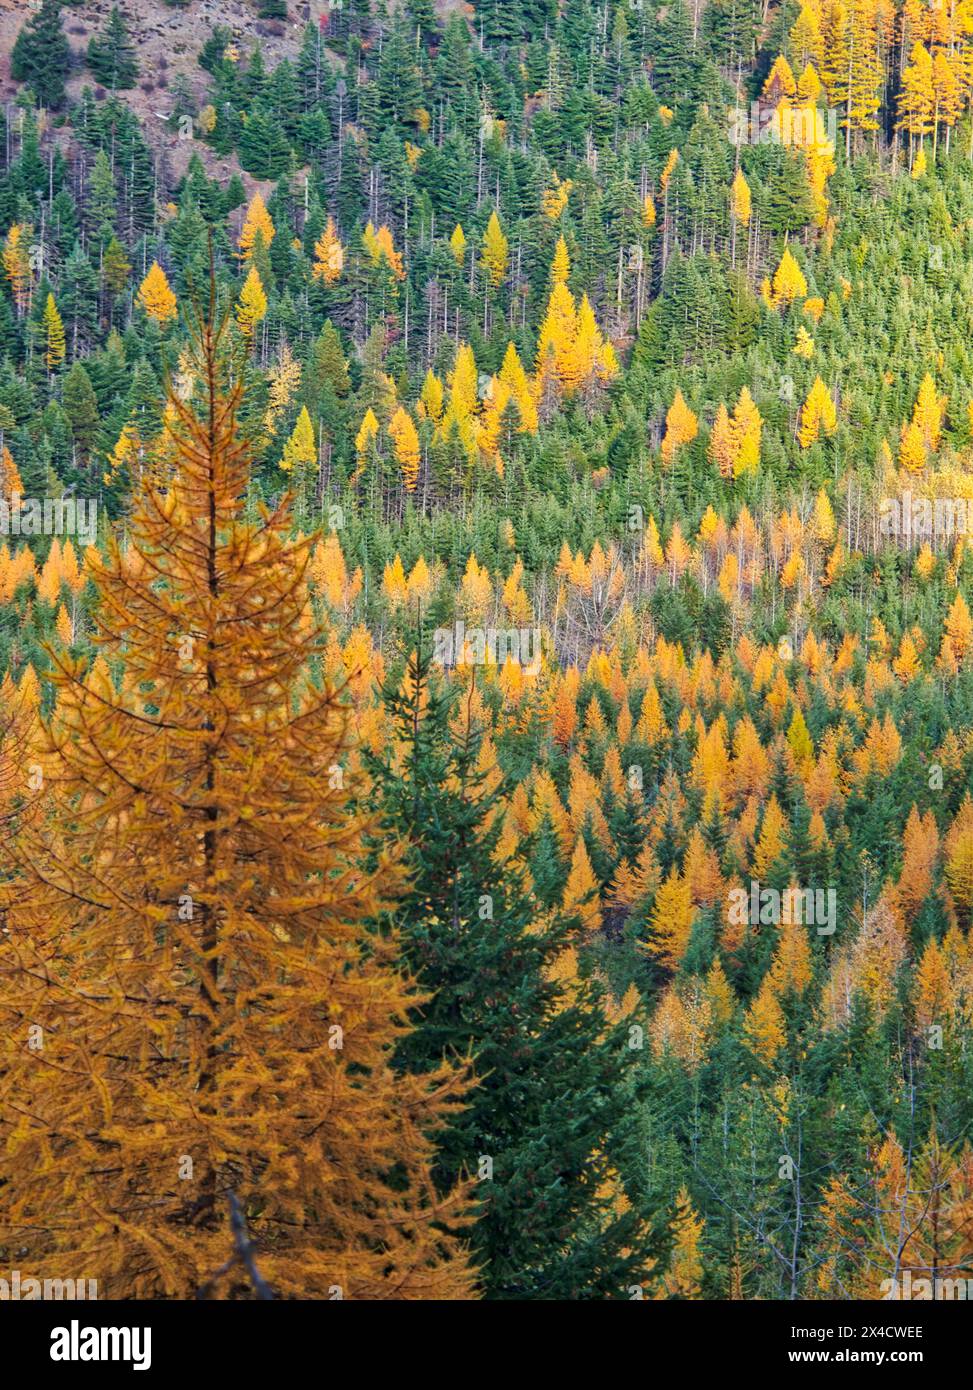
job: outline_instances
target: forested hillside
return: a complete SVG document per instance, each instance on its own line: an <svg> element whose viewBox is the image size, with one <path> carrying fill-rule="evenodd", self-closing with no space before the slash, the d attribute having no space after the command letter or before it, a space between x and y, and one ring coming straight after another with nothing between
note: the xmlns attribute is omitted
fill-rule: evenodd
<svg viewBox="0 0 973 1390"><path fill-rule="evenodd" d="M970 0L484 0L480 3L259 0L43 1L0 11L8 48L0 142L0 1265L98 1279L102 1297L872 1300L973 1280L973 11Z"/></svg>

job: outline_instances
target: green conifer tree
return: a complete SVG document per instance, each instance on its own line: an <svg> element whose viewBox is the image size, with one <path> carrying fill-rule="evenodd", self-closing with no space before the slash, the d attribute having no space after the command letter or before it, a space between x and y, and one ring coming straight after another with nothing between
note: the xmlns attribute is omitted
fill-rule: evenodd
<svg viewBox="0 0 973 1390"><path fill-rule="evenodd" d="M63 104L65 96L65 78L69 72L71 56L69 46L61 25L60 12L60 0L42 0L40 11L20 29L11 54L11 74L16 81L28 82L40 104L57 109Z"/></svg>
<svg viewBox="0 0 973 1390"><path fill-rule="evenodd" d="M385 705L403 756L395 768L389 755L373 758L384 824L411 844L412 885L392 917L408 962L431 997L397 1055L400 1067L426 1073L445 1056L472 1054L480 1082L440 1142L437 1177L446 1189L463 1170L480 1176L478 1218L471 1237L486 1296L499 1299L626 1298L647 1273L658 1250L638 1159L640 1101L639 1052L628 1047L628 1027L606 1023L600 990L592 980L556 981L553 966L578 935L578 922L555 914L546 918L515 862L495 859L502 821L491 818L501 793L487 790L477 764L482 739L451 695L431 678L432 657L421 651L410 659L404 687L391 680L384 690Z"/></svg>
<svg viewBox="0 0 973 1390"><path fill-rule="evenodd" d="M139 75L139 66L135 48L125 22L117 5L111 10L108 22L103 32L90 40L87 52L87 63L97 80L113 90L122 90L134 87Z"/></svg>

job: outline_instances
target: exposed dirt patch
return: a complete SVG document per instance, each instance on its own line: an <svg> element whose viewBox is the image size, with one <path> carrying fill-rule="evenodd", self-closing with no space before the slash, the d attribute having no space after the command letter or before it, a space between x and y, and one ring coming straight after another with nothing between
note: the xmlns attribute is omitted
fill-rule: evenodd
<svg viewBox="0 0 973 1390"><path fill-rule="evenodd" d="M220 24L230 29L244 53L259 38L267 67L271 68L285 56L295 59L301 43L305 24L327 14L328 0L306 0L302 3L288 3L288 21L259 21L253 0L191 0L188 5L171 8L159 0L119 0L137 51L141 70L138 87L120 94L142 123L146 139L164 160L167 176L175 182L182 176L193 152L199 155L210 176L225 182L239 167L235 157L222 158L200 141L181 140L165 123L174 106L168 90L178 73L186 75L198 107L204 103L211 76L197 66L197 55L214 27ZM76 62L66 86L70 101L78 100L85 86L98 87L83 60L91 36L103 29L111 9L111 0L87 0L62 10L62 23ZM16 36L35 7L23 0L0 0L0 101L7 102L16 96L18 86L10 77L10 55ZM56 133L59 145L70 144L70 131ZM259 185L246 174L242 174L249 191Z"/></svg>
<svg viewBox="0 0 973 1390"><path fill-rule="evenodd" d="M214 28L221 25L230 30L243 55L259 39L268 70L285 57L295 60L308 22L328 28L330 0L289 0L287 21L259 20L255 0L190 0L189 4L170 8L163 0L118 0L135 45L141 69L138 87L119 94L140 119L145 137L160 158L166 181L173 185L182 177L192 155L197 153L209 175L224 184L235 172L241 174L249 195L255 188L268 189L241 170L235 156L221 157L202 141L181 139L166 124L174 105L169 91L178 74L183 74L190 86L198 110L205 102L211 79L197 64L198 53ZM91 36L105 27L113 0L86 0L62 8L62 23L74 56L74 67L66 85L70 101L78 101L85 86L99 90L83 59ZM10 77L10 53L19 30L39 4L39 0L0 0L0 103L14 99L18 86ZM452 12L472 14L472 7L463 0L436 0L436 10L443 18ZM71 132L68 127L53 132L58 145L70 152ZM391 0L389 10L397 9L397 0Z"/></svg>

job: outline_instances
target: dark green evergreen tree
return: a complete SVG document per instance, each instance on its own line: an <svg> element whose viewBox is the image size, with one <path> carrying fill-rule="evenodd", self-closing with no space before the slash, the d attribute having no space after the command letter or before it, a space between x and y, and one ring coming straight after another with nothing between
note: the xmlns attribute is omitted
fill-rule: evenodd
<svg viewBox="0 0 973 1390"><path fill-rule="evenodd" d="M71 57L69 46L61 25L60 12L60 0L42 0L40 11L20 29L11 54L11 74L15 80L28 83L40 104L57 109L63 104L65 95L65 79L69 73Z"/></svg>
<svg viewBox="0 0 973 1390"><path fill-rule="evenodd" d="M103 32L90 40L87 52L87 63L97 80L113 90L122 90L134 87L139 75L139 67L135 47L117 4L111 10L108 22Z"/></svg>
<svg viewBox="0 0 973 1390"><path fill-rule="evenodd" d="M590 979L558 984L551 969L580 929L575 921L545 916L515 862L498 859L498 797L477 767L481 741L463 707L431 678L432 657L421 652L410 659L406 684L388 683L383 695L398 756L371 758L383 826L409 843L410 888L391 916L407 961L431 996L417 1012L416 1030L401 1042L397 1062L404 1068L426 1071L446 1056L472 1057L480 1082L440 1143L437 1175L445 1186L465 1171L479 1178L478 1219L470 1235L487 1297L503 1299L629 1298L659 1252L639 1158L641 1052L629 1046L629 1029L606 1023L599 987ZM622 1184L609 1196L613 1173Z"/></svg>
<svg viewBox="0 0 973 1390"><path fill-rule="evenodd" d="M291 157L290 146L277 117L258 100L249 111L239 136L239 151L240 161L244 169L258 179L276 179L286 171Z"/></svg>
<svg viewBox="0 0 973 1390"><path fill-rule="evenodd" d="M81 362L75 362L64 379L62 403L70 424L80 462L87 464L95 445L99 428L98 404L89 375Z"/></svg>

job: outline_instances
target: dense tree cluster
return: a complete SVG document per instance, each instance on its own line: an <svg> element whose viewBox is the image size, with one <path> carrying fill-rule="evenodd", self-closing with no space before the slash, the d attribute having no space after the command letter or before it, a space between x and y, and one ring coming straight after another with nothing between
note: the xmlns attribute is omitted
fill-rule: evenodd
<svg viewBox="0 0 973 1390"><path fill-rule="evenodd" d="M92 1274L135 1295L190 1297L227 1258L229 1193L241 1202L267 1280L287 1296L559 1298L876 1298L886 1277L965 1274L973 1251L970 1036L973 1025L973 310L973 88L968 7L806 0L799 3L493 0L441 17L427 0L388 7L350 0L287 40L216 26L167 89L164 135L134 114L140 33L121 3L70 47L57 0L42 0L12 50L18 97L0 116L0 517L22 498L96 501L93 535L0 535L0 813L7 831L0 885L0 1251L10 1227L39 1272L76 1250ZM777 912L807 889L828 904L824 923ZM263 0L252 11L269 34L295 7Z"/></svg>

